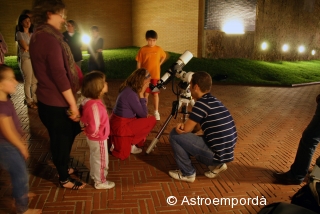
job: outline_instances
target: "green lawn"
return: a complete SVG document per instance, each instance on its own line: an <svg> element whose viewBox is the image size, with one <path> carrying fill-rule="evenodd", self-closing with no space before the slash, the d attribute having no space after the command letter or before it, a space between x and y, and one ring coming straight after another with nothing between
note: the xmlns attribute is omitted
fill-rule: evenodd
<svg viewBox="0 0 320 214"><path fill-rule="evenodd" d="M214 77L224 75L228 77L222 82L226 83L250 85L269 85L288 86L294 84L314 82L320 81L320 60L289 62L285 61L281 62L268 62L244 59L201 59L193 57L190 62L182 69L187 72L205 71L209 73ZM103 53L106 65L106 74L108 79L125 79L136 67L135 55L136 55L139 48L133 47L128 48L103 50ZM6 64L13 67L19 80L21 77L18 64L15 56L9 56L5 58ZM170 58L161 66L162 74L178 59L181 54L171 53L170 51ZM84 60L82 67L83 73L87 72L88 53L83 52Z"/></svg>

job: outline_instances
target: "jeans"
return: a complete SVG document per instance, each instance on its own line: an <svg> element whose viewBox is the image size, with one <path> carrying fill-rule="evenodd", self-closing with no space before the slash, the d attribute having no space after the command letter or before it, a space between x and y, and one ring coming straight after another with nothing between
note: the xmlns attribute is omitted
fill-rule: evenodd
<svg viewBox="0 0 320 214"><path fill-rule="evenodd" d="M28 182L28 175L25 161L19 150L14 146L10 143L5 141L0 141L0 164L3 168L9 172L11 179L13 189L12 190L12 195L15 200L15 204L17 213L24 213L28 208L28 193L29 189Z"/></svg>
<svg viewBox="0 0 320 214"><path fill-rule="evenodd" d="M213 160L214 154L212 150L207 146L203 138L192 133L180 134L177 133L174 127L170 134L169 140L172 147L174 153L174 157L178 167L184 176L188 176L193 175L196 171L191 162L190 156L194 156L197 161L208 166L216 166L222 164Z"/></svg>
<svg viewBox="0 0 320 214"><path fill-rule="evenodd" d="M296 155L294 162L291 166L291 168L289 172L291 172L292 178L298 180L303 181L307 173L315 150L320 140L320 104L318 104L316 110L315 114L307 127L304 131L300 140Z"/></svg>
<svg viewBox="0 0 320 214"><path fill-rule="evenodd" d="M81 128L79 122L75 122L71 120L68 116L66 112L68 108L66 107L61 107L49 106L42 103L38 101L38 111L39 117L44 125L47 129L49 134L50 140L50 148L53 162L57 169L59 176L59 181L65 181L69 178L68 171L70 158L70 154L73 143L76 136L81 132Z"/></svg>

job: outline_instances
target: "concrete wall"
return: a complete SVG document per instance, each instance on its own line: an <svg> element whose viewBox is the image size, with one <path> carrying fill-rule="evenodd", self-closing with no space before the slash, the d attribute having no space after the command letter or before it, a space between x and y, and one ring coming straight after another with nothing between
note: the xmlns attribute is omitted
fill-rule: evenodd
<svg viewBox="0 0 320 214"><path fill-rule="evenodd" d="M104 40L104 48L115 48L132 46L132 12L132 0L122 0L118 1L110 0L94 0L90 1L84 0L65 0L67 12L67 19L73 19L78 23L80 30L85 33L89 33L89 30L92 25L96 25L99 27L101 36ZM16 45L14 39L14 31L17 20L22 10L27 9L31 9L32 5L32 0L0 0L0 12L1 16L0 23L0 31L3 35L9 47L9 53L6 55L16 55ZM62 31L65 31L64 27Z"/></svg>
<svg viewBox="0 0 320 214"><path fill-rule="evenodd" d="M205 30L204 45L203 44L204 51L203 56L210 58L249 58L269 61L284 60L299 60L320 59L320 0L257 0L257 10L255 31L251 32L247 32L243 35L227 35L219 30ZM297 49L299 45L304 45L306 49L305 53L298 53ZM290 47L289 51L284 53L281 48L286 42ZM261 49L262 42L267 42L269 48L263 52ZM311 51L316 50L316 55L312 56Z"/></svg>
<svg viewBox="0 0 320 214"><path fill-rule="evenodd" d="M226 35L225 33L218 30L205 30L205 44L204 48L205 52L204 58L216 58L214 59L222 58L252 58L254 49L254 40L255 32L248 32L242 35Z"/></svg>
<svg viewBox="0 0 320 214"><path fill-rule="evenodd" d="M198 41L199 27L198 16L199 18L199 11L203 11L202 5L198 3L203 1L187 0L183 1L161 0L132 0L132 19L133 41L133 45L140 47L146 45L145 34L146 31L152 29L158 33L158 39L157 44L162 47L165 51L169 51L179 53L183 53L186 49L192 52L194 56L201 55L201 50L198 50L198 46L202 46L201 41ZM202 25L200 29L204 29Z"/></svg>
<svg viewBox="0 0 320 214"><path fill-rule="evenodd" d="M258 9L255 39L255 47L254 58L265 60L278 60L282 59L289 60L294 60L319 59L320 47L320 0L259 0L257 5ZM261 51L260 46L263 41L267 41L270 47L266 52ZM303 54L299 54L297 51L299 45L305 45L307 51ZM287 53L283 53L281 49L283 44L287 43L291 47ZM313 56L310 53L313 48L317 51L317 55Z"/></svg>

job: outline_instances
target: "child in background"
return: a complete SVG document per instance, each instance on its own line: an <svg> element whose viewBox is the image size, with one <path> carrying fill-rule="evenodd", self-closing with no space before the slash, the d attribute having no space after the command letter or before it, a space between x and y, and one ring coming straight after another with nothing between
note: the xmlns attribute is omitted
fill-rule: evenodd
<svg viewBox="0 0 320 214"><path fill-rule="evenodd" d="M108 90L107 82L105 80L105 76L102 72L98 71L92 71L84 76L81 92L85 98L82 103L81 108L81 121L84 126L84 131L86 135L88 144L90 149L90 168L91 172L90 174L95 183L94 187L97 189L110 189L114 187L115 183L111 181L107 181L106 177L108 173L108 165L109 161L108 156L108 148L107 141L110 131L109 119L107 113L106 108L101 99L102 97Z"/></svg>
<svg viewBox="0 0 320 214"><path fill-rule="evenodd" d="M141 48L140 49L136 57L137 64L137 68L145 68L151 74L151 78L150 82L155 86L160 78L160 67L163 63L166 60L167 56L163 49L160 47L156 45L157 37L158 39L157 33L153 30L148 30L146 33L145 37L147 42L147 45ZM152 91L148 87L145 93L145 97L148 101L148 97L150 93L153 95L154 113L156 120L160 120L160 115L158 111L159 103L159 97L158 92L151 92Z"/></svg>
<svg viewBox="0 0 320 214"><path fill-rule="evenodd" d="M13 70L9 67L3 64L0 67L0 165L9 172L11 179L13 189L12 194L15 200L16 213L22 213L26 214L35 213L41 213L41 209L28 209L28 204L29 200L28 195L29 188L28 183L28 174L25 161L29 156L28 148L21 139L23 133L15 110L12 101L7 98L8 95L15 92L17 84Z"/></svg>
<svg viewBox="0 0 320 214"><path fill-rule="evenodd" d="M100 37L99 33L99 29L97 26L93 26L90 28L91 34L91 40L89 45L88 46L88 52L90 55L88 62L88 72L96 70L98 71L105 72L105 68L102 51L103 51L103 44L104 42L102 38Z"/></svg>

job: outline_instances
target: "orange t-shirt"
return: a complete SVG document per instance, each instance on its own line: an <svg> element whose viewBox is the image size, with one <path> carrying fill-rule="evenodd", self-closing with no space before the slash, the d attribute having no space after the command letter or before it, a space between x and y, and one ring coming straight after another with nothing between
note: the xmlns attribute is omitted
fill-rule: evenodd
<svg viewBox="0 0 320 214"><path fill-rule="evenodd" d="M162 58L166 58L166 54L162 48L158 46L151 47L147 46L143 46L145 47L141 47L136 57L136 61L139 62L140 62L141 68L144 68L148 70L151 76L151 79L160 79L160 62Z"/></svg>

